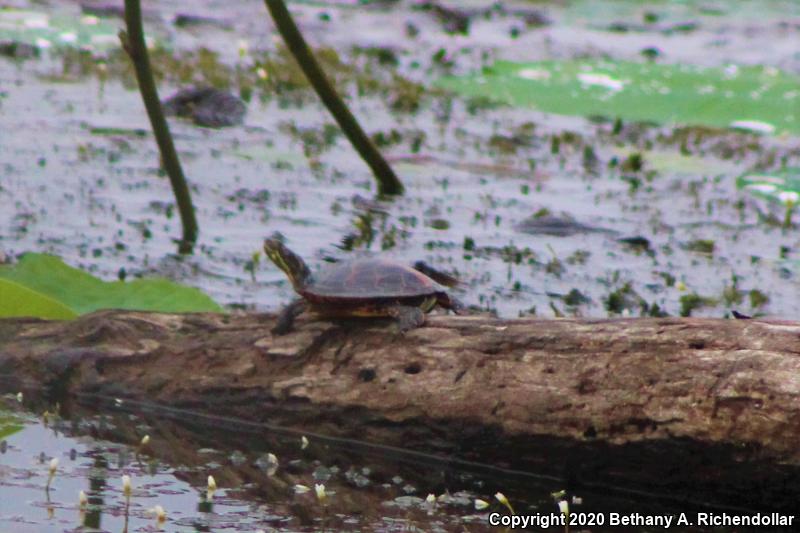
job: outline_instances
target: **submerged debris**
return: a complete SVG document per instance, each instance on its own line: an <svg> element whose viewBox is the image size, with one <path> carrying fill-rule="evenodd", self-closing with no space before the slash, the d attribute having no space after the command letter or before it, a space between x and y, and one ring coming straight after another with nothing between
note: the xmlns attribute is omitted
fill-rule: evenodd
<svg viewBox="0 0 800 533"><path fill-rule="evenodd" d="M516 230L521 232L535 235L539 234L563 237L569 236L581 233L607 233L611 234L616 233L615 230L587 225L577 221L569 215L558 216L550 214L540 215L536 214L515 225Z"/></svg>
<svg viewBox="0 0 800 533"><path fill-rule="evenodd" d="M246 107L243 101L231 93L210 87L201 86L181 90L163 102L164 110L167 115L173 115L192 119L197 125L214 128L233 126L242 124L246 111Z"/></svg>
<svg viewBox="0 0 800 533"><path fill-rule="evenodd" d="M18 41L2 41L0 44L0 55L15 59L27 59L38 58L40 55L40 51L37 46Z"/></svg>

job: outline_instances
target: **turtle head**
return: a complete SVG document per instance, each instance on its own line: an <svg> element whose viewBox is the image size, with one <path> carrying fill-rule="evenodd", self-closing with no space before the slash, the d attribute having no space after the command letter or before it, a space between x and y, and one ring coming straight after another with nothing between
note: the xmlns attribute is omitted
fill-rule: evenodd
<svg viewBox="0 0 800 533"><path fill-rule="evenodd" d="M264 249L266 254L275 265L285 272L296 291L301 289L309 283L311 276L310 270L302 259L283 244L279 238L273 236L264 240Z"/></svg>

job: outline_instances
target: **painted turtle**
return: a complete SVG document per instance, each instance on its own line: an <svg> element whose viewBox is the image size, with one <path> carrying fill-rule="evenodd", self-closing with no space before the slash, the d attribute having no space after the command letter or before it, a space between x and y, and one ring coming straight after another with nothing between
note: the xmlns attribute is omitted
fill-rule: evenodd
<svg viewBox="0 0 800 533"><path fill-rule="evenodd" d="M271 330L275 334L285 334L291 330L295 318L304 311L309 310L323 317L395 317L401 332L423 325L426 314L437 305L461 315L464 307L458 300L448 294L446 288L421 272L405 265L384 259L361 259L350 262L332 265L313 276L304 261L275 238L269 238L264 241L264 249L268 257L285 272L300 298L289 304L279 315L276 326Z"/></svg>

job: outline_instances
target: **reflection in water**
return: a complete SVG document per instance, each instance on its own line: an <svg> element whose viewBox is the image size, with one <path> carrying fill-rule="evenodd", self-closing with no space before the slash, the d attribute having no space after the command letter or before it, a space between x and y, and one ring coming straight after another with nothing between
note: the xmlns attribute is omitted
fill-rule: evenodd
<svg viewBox="0 0 800 533"><path fill-rule="evenodd" d="M298 531L394 531L398 530L449 531L489 531L487 513L513 508L518 513L559 512L551 494L563 487L560 481L523 473L491 475L488 468L478 471L453 460L434 462L431 456L309 434L311 439L246 422L126 401L125 409L140 409L138 413L121 412L122 403L92 401L91 410L75 404L64 409L65 418L55 417L47 428L15 402L0 402L0 436L5 435L0 458L0 531L43 533L67 531ZM602 494L582 493L580 511L674 513L687 510L670 508L650 501L633 501ZM50 491L45 490L51 459L59 458L58 475L52 479ZM480 498L488 507L475 507ZM143 435L151 436L143 447Z"/></svg>
<svg viewBox="0 0 800 533"><path fill-rule="evenodd" d="M177 424L157 416L122 413L96 415L73 405L69 418L50 417L46 426L17 405L1 404L13 416L14 430L5 436L0 465L0 531L47 533L65 531L148 531L295 530L299 528L334 531L391 530L399 525L427 530L450 530L472 515L472 497L464 495L458 505L442 507L439 513L431 514L418 487L439 485L442 474L407 470L391 461L374 461L347 450L336 450L313 438L284 437L233 431L233 420L226 428ZM60 459L57 475L52 476L50 490L46 490L51 460ZM151 436L148 446L141 446L143 433ZM475 484L466 478L456 483L467 486ZM31 502L9 506L6 502ZM482 531L480 521L472 531ZM301 486L310 487L307 491L296 490Z"/></svg>
<svg viewBox="0 0 800 533"><path fill-rule="evenodd" d="M94 460L91 468L88 473L89 489L87 493L88 499L88 504L87 509L84 513L82 524L86 527L91 528L100 529L101 525L101 510L104 504L103 494L106 484L106 476L108 469L108 463L105 457L99 452L97 448L92 449L94 456Z"/></svg>

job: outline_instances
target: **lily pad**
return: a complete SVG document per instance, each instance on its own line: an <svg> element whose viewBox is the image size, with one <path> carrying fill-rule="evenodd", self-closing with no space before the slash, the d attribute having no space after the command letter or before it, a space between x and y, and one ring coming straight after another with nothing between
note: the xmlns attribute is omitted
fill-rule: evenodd
<svg viewBox="0 0 800 533"><path fill-rule="evenodd" d="M12 9L0 9L0 41L9 41L28 44L43 49L54 47L78 47L93 50L107 50L119 47L118 25L91 15L77 17L66 14L57 14L40 11Z"/></svg>
<svg viewBox="0 0 800 533"><path fill-rule="evenodd" d="M89 313L96 310L109 308L166 312L223 312L222 308L199 289L179 285L166 279L156 278L135 280L130 282L117 281L105 282L89 274L65 264L59 257L43 254L28 253L24 255L15 266L0 266L0 279L12 281L31 290L60 302L77 314Z"/></svg>
<svg viewBox="0 0 800 533"><path fill-rule="evenodd" d="M794 206L800 203L800 168L786 168L781 171L768 174L756 173L745 174L737 178L737 187L761 198L780 203L786 206Z"/></svg>
<svg viewBox="0 0 800 533"><path fill-rule="evenodd" d="M4 439L9 436L22 430L24 426L21 419L12 413L0 408L0 439Z"/></svg>
<svg viewBox="0 0 800 533"><path fill-rule="evenodd" d="M436 82L439 86L469 97L481 97L514 106L535 108L543 111L566 115L603 116L639 121L653 121L666 124L691 124L743 129L761 133L800 132L800 77L771 67L730 65L724 68L709 68L686 65L651 64L593 59L560 62L550 61L523 63L500 61L482 72L462 77L447 77Z"/></svg>
<svg viewBox="0 0 800 533"><path fill-rule="evenodd" d="M46 319L69 319L77 317L76 313L60 302L8 279L0 279L0 318L15 317L34 317Z"/></svg>

